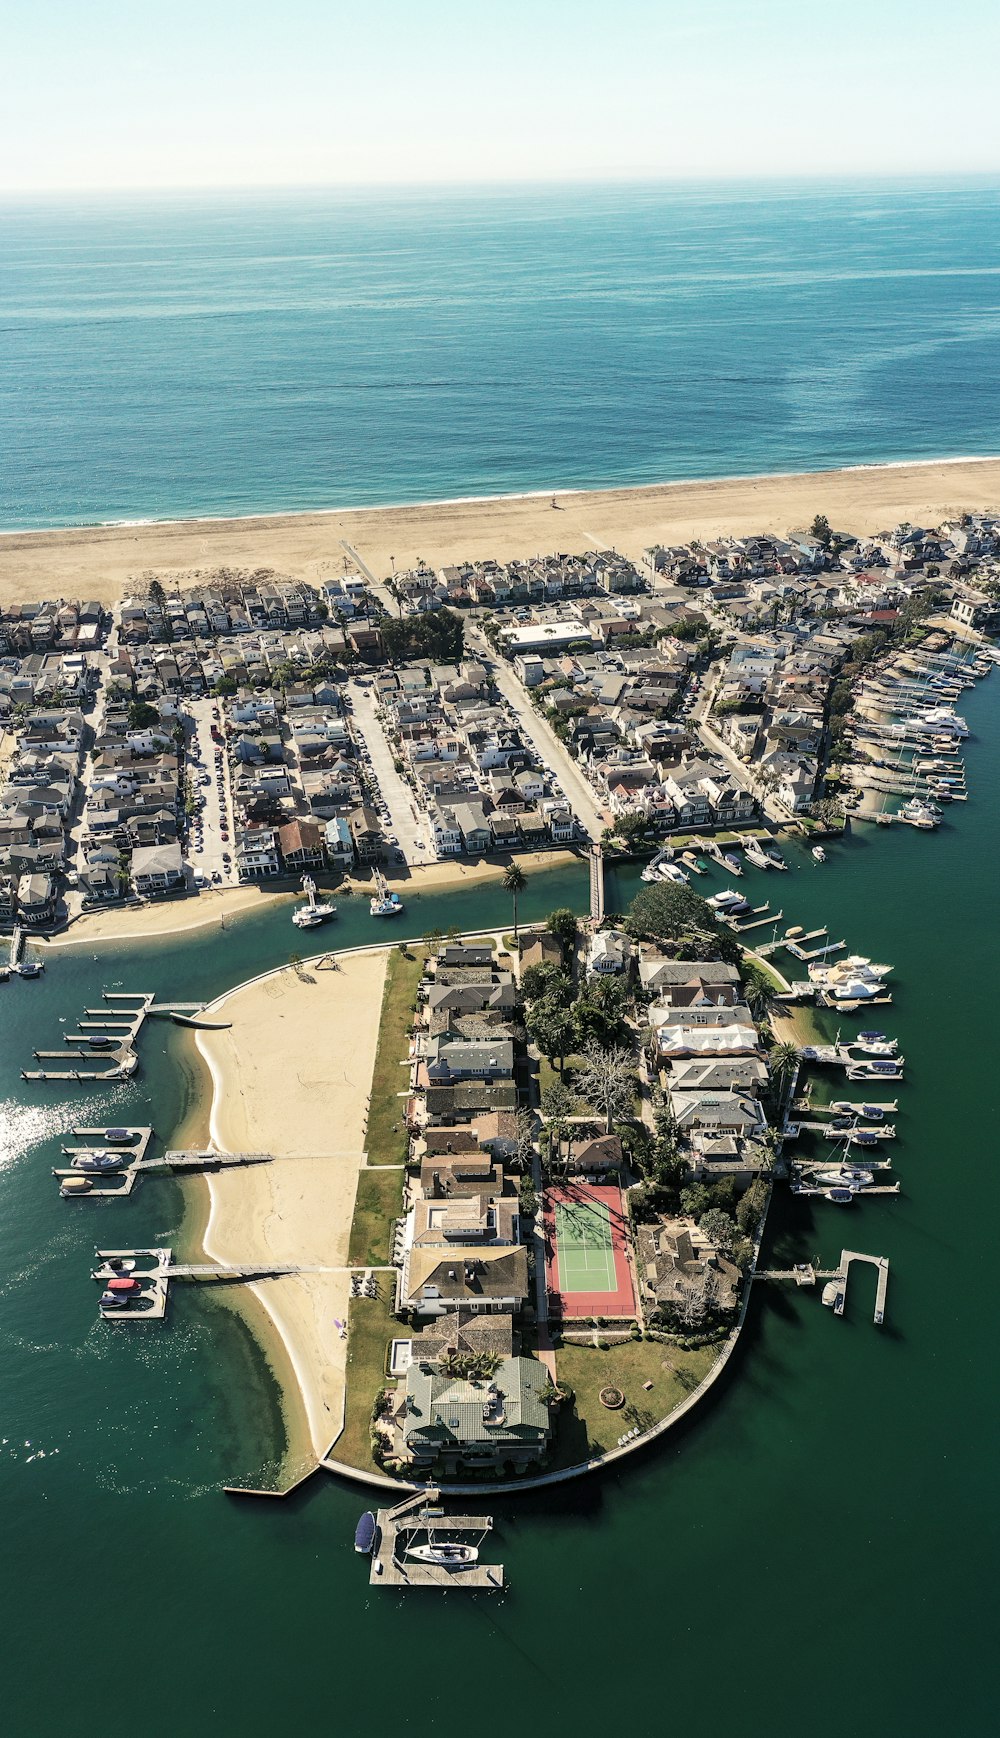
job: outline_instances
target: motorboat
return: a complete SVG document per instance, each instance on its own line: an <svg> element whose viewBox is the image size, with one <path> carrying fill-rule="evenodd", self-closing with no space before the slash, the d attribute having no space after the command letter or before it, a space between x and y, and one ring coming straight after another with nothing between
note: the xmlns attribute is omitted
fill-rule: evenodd
<svg viewBox="0 0 1000 1738"><path fill-rule="evenodd" d="M756 867L762 869L768 869L775 866L771 858L763 849L756 839L748 839L744 845L744 850L747 860Z"/></svg>
<svg viewBox="0 0 1000 1738"><path fill-rule="evenodd" d="M384 877L380 871L376 871L376 892L370 902L370 914L374 917L393 917L401 914L404 908L402 901L396 893L390 892Z"/></svg>
<svg viewBox="0 0 1000 1738"><path fill-rule="evenodd" d="M292 921L298 928L312 928L320 925L337 914L336 906L328 902L316 902L316 884L311 876L305 875L302 881L303 888L307 895L308 903L292 913Z"/></svg>
<svg viewBox="0 0 1000 1738"><path fill-rule="evenodd" d="M44 970L44 963L40 962L23 962L15 968L18 973L22 978L31 979L37 978Z"/></svg>
<svg viewBox="0 0 1000 1738"><path fill-rule="evenodd" d="M882 1121L885 1117L885 1110L880 1106L866 1103L862 1103L860 1110L860 1114L867 1119L875 1121Z"/></svg>
<svg viewBox="0 0 1000 1738"><path fill-rule="evenodd" d="M110 1145L130 1145L135 1143L138 1137L136 1133L129 1129L122 1127L112 1127L104 1130L104 1139Z"/></svg>
<svg viewBox="0 0 1000 1738"><path fill-rule="evenodd" d="M479 1553L477 1547L458 1543L444 1543L435 1541L432 1535L426 1544L409 1547L405 1553L408 1558L427 1564L448 1568L459 1568L471 1566L478 1562Z"/></svg>
<svg viewBox="0 0 1000 1738"><path fill-rule="evenodd" d="M850 1134L850 1139L853 1144L872 1147L877 1145L882 1137L882 1133L871 1130L853 1129Z"/></svg>
<svg viewBox="0 0 1000 1738"><path fill-rule="evenodd" d="M866 1055L877 1057L894 1057L898 1047L898 1040L888 1040L883 1038L869 1041L858 1039L853 1047Z"/></svg>
<svg viewBox="0 0 1000 1738"><path fill-rule="evenodd" d="M719 912L727 911L731 908L745 903L743 896L735 890L725 889L710 897L707 903Z"/></svg>
<svg viewBox="0 0 1000 1738"><path fill-rule="evenodd" d="M817 845L812 848L811 853L813 860L820 864L826 862L826 854L824 849L821 845Z"/></svg>
<svg viewBox="0 0 1000 1738"><path fill-rule="evenodd" d="M878 997L882 985L858 979L848 979L827 984L826 994L834 1001L860 1002Z"/></svg>
<svg viewBox="0 0 1000 1738"><path fill-rule="evenodd" d="M857 1035L859 1041L877 1041L885 1038L885 1033L881 1031L869 1030L863 1030Z"/></svg>
<svg viewBox="0 0 1000 1738"><path fill-rule="evenodd" d="M838 1186L828 1189L825 1193L825 1198L836 1205L849 1205L854 1203L855 1193L851 1188Z"/></svg>
<svg viewBox="0 0 1000 1738"><path fill-rule="evenodd" d="M763 853L771 867L780 870L787 870L787 865L778 847L772 842L763 848Z"/></svg>
<svg viewBox="0 0 1000 1738"><path fill-rule="evenodd" d="M690 875L677 863L667 863L662 866L660 872L660 878L680 884L688 884Z"/></svg>
<svg viewBox="0 0 1000 1738"><path fill-rule="evenodd" d="M900 818L912 825L925 830L931 830L937 826L939 818L937 811L928 804L917 799L911 799L900 808Z"/></svg>
<svg viewBox="0 0 1000 1738"><path fill-rule="evenodd" d="M360 1517L355 1531L354 1548L357 1553L370 1556L376 1548L379 1537L379 1530L374 1512L367 1511Z"/></svg>
<svg viewBox="0 0 1000 1738"><path fill-rule="evenodd" d="M723 853L722 861L730 872L737 876L741 876L743 872L743 867L739 859L731 852Z"/></svg>
<svg viewBox="0 0 1000 1738"><path fill-rule="evenodd" d="M96 1149L91 1152L76 1155L72 1161L74 1168L87 1172L109 1172L120 1171L128 1161L125 1154L108 1150Z"/></svg>

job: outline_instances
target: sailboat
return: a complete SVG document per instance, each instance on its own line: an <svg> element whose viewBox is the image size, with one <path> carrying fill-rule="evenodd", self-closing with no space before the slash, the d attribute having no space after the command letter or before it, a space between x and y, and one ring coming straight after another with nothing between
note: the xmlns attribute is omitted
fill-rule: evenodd
<svg viewBox="0 0 1000 1738"><path fill-rule="evenodd" d="M407 1557L421 1562L447 1568L458 1568L471 1566L478 1562L479 1552L476 1546L458 1543L448 1543L435 1540L433 1532L429 1530L427 1543L408 1547L406 1553Z"/></svg>

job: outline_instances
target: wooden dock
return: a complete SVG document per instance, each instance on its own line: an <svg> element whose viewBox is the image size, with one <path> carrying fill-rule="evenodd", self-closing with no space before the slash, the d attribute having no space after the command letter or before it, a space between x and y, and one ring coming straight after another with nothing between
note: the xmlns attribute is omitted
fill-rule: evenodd
<svg viewBox="0 0 1000 1738"><path fill-rule="evenodd" d="M72 1192L64 1198L79 1200L99 1198L126 1198L135 1186L154 1132L151 1126L137 1127L127 1129L134 1143L114 1148L116 1154L120 1153L121 1165L115 1169L99 1172L86 1171L77 1166L70 1168L53 1168L52 1175L63 1185L67 1179L87 1178L92 1184L89 1190L78 1193ZM71 1158L83 1156L102 1146L107 1146L107 1130L100 1128L77 1128L72 1131L75 1137L86 1144L62 1147L63 1154Z"/></svg>
<svg viewBox="0 0 1000 1738"><path fill-rule="evenodd" d="M142 1284L143 1305L109 1310L109 1319L138 1322L165 1317L170 1283L175 1280L218 1282L253 1283L260 1280L305 1274L355 1274L364 1270L321 1264L173 1263L171 1248L159 1247L140 1249L95 1250L99 1265L91 1273L93 1280L106 1282L111 1278L128 1276L137 1278Z"/></svg>
<svg viewBox="0 0 1000 1738"><path fill-rule="evenodd" d="M889 1271L889 1258L845 1249L841 1253L840 1264L836 1270L819 1270L806 1262L788 1270L757 1270L750 1277L755 1280L786 1282L793 1282L801 1286L809 1286L820 1280L825 1282L822 1300L838 1317L844 1314L850 1268L853 1261L871 1264L877 1269L878 1279L873 1320L876 1325L883 1325L885 1312Z"/></svg>
<svg viewBox="0 0 1000 1738"><path fill-rule="evenodd" d="M480 1539L492 1530L492 1516L448 1515L440 1508L441 1491L428 1489L389 1509L378 1509L376 1516L378 1530L376 1547L371 1559L369 1585L399 1588L429 1588L502 1592L505 1582L503 1566L477 1563L464 1567L429 1564L406 1558L405 1553L415 1539L432 1531L439 1542L446 1533L451 1543L469 1542L464 1536L473 1535Z"/></svg>

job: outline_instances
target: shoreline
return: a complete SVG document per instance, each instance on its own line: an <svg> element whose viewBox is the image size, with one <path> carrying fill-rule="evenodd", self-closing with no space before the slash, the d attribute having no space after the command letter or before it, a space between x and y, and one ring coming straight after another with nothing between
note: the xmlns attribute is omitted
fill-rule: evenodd
<svg viewBox="0 0 1000 1738"><path fill-rule="evenodd" d="M429 555L436 567L469 560L530 558L545 550L585 551L610 546L638 560L646 546L731 533L785 533L823 511L832 522L864 535L900 519L932 522L1000 499L1000 456L983 455L894 461L824 470L771 473L467 497L404 504L315 509L226 517L147 520L0 532L0 593L10 603L57 592L112 602L143 572L183 574L188 584L219 566L270 566L289 576L319 582L342 571L345 552L382 578Z"/></svg>
<svg viewBox="0 0 1000 1738"><path fill-rule="evenodd" d="M39 935L33 938L47 949L87 945L99 942L159 940L219 924L225 919L268 910L284 902L302 901L299 888L269 889L266 883L250 883L224 889L214 889L181 898L153 901L140 907L123 907L83 913L72 919L66 931L50 937ZM581 860L577 852L564 846L549 850L469 860L453 858L411 868L402 876L387 875L388 887L403 894L437 893L452 888L469 887L501 879L511 860L518 862L526 874L563 868ZM351 874L333 891L355 901L371 894L372 881Z"/></svg>
<svg viewBox="0 0 1000 1738"><path fill-rule="evenodd" d="M911 458L861 462L843 466L776 472L738 472L704 476L584 486L559 485L489 494L426 498L410 502L397 501L267 509L247 514L187 514L85 521L41 527L18 526L0 527L0 549L4 538L43 537L178 526L264 524L302 519L381 513L403 513L438 507L457 507L593 496L618 492L640 492L785 481L800 477L849 475L854 473L892 471L943 466L1000 463L1000 454L951 454L919 459Z"/></svg>
<svg viewBox="0 0 1000 1738"><path fill-rule="evenodd" d="M231 989L210 1005L231 1015L241 1040L238 1051L228 1031L196 1033L196 1048L212 1079L209 1138L220 1152L260 1148L275 1153L271 1164L207 1174L208 1214L199 1238L208 1260L316 1267L318 1271L284 1275L242 1288L252 1307L239 1310L253 1333L279 1387L286 1437L282 1475L295 1477L318 1463L342 1428L348 1341L335 1330L348 1313L347 1257L362 1150L388 947L346 953L336 972L311 974L280 967ZM323 1022L327 1062L315 1049L317 1019ZM325 1141L315 1130L325 1127L337 1132ZM359 1009L370 1010L371 1019L358 1020ZM312 1094L322 1095L321 1115Z"/></svg>

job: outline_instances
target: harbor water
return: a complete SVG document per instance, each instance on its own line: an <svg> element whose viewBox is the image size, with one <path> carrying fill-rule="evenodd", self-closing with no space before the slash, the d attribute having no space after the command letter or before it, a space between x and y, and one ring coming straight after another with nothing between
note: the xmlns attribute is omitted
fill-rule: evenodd
<svg viewBox="0 0 1000 1738"><path fill-rule="evenodd" d="M684 1726L702 1732L912 1738L984 1728L993 1711L984 1668L994 1649L997 1393L994 1369L998 1092L991 1048L1000 941L993 909L1000 844L1000 674L963 698L971 800L949 811L938 834L859 827L819 865L792 846L788 875L748 871L740 887L810 930L824 923L853 950L894 963L893 1005L878 1014L907 1059L892 1154L903 1193L843 1209L778 1194L769 1228L767 1262L816 1257L832 1267L844 1245L891 1258L887 1325L873 1327L874 1270L853 1271L844 1320L793 1288L760 1285L731 1374L684 1429L614 1473L497 1505L497 1550L511 1581L503 1597L373 1590L351 1546L361 1493L322 1475L286 1502L228 1499L220 1486L264 1477L282 1451L281 1409L268 1369L239 1317L195 1286L175 1286L166 1323L146 1330L99 1324L89 1272L94 1245L178 1244L189 1182L150 1178L122 1205L60 1201L49 1170L71 1124L152 1121L164 1139L190 1109L189 1039L155 1020L140 1035L141 1077L108 1093L24 1085L19 1069L105 988L151 989L170 999L201 999L305 950L284 909L159 943L52 951L43 979L0 985L2 1481L5 1729L20 1738L91 1738L125 1721L148 1738L172 1738L182 1725L253 1738L284 1731L446 1733L500 1704L520 1724L559 1722L583 1738ZM495 884L410 900L405 931L509 924L510 901ZM532 875L520 908L525 919L586 898L585 870ZM324 945L387 939L358 900L344 902ZM624 906L638 882L634 868L610 877L608 909ZM717 870L698 884L706 892L726 884Z"/></svg>

